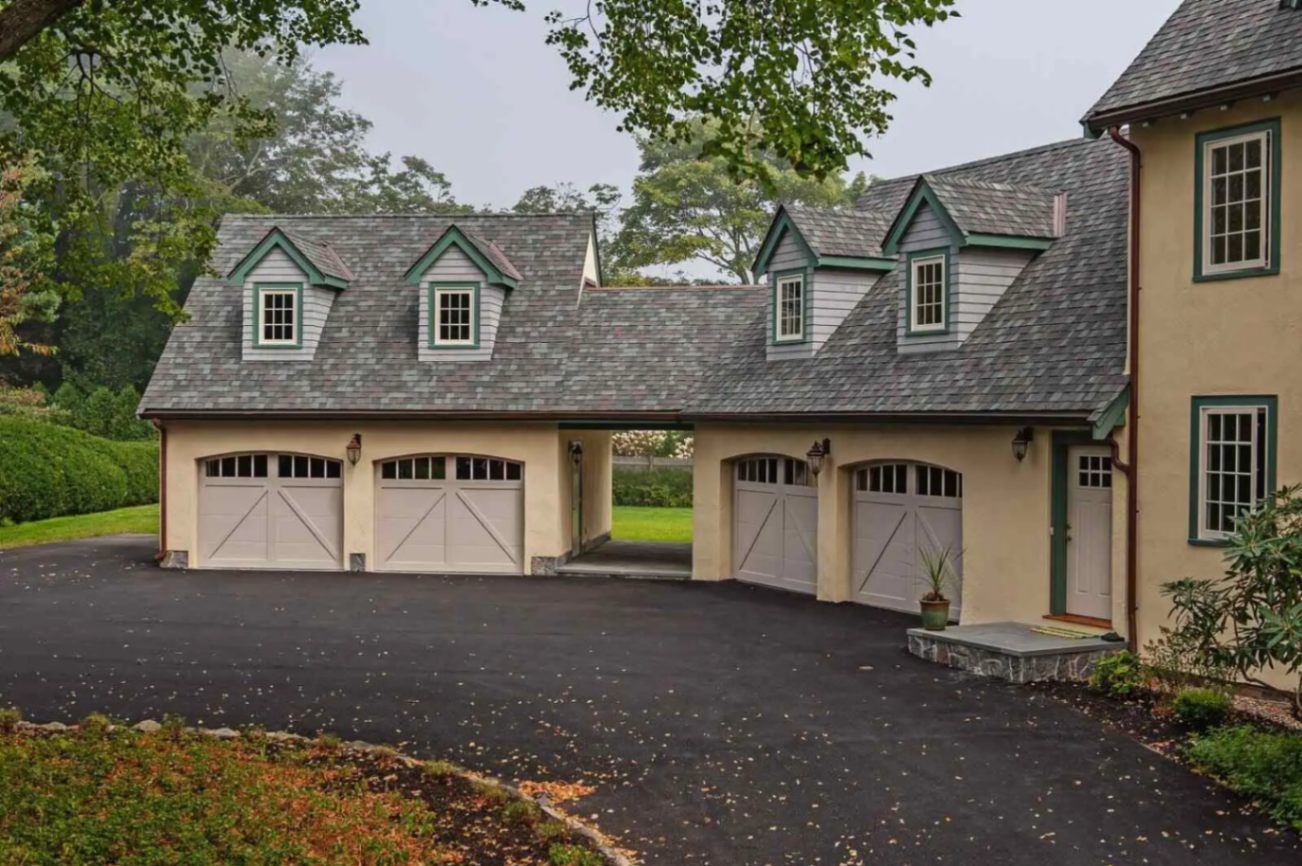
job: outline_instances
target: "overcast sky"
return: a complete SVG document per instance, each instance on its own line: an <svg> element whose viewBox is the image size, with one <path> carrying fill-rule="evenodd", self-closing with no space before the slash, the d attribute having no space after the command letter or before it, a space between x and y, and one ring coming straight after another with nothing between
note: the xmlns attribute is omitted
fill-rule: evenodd
<svg viewBox="0 0 1302 866"><path fill-rule="evenodd" d="M543 13L576 0L528 0L528 13L473 7L468 0L363 0L359 21L371 43L365 47L332 47L316 54L314 63L342 78L345 103L374 122L371 149L420 156L448 175L458 201L507 209L527 187L569 181L583 187L603 181L627 189L637 167L637 150L630 138L616 131L617 119L570 91L566 68L554 50L545 45ZM1080 135L1078 121L1180 2L1167 0L959 0L961 17L916 34L920 61L935 76L933 87L902 86L888 133L868 145L873 157L852 166L883 177L914 173Z"/></svg>

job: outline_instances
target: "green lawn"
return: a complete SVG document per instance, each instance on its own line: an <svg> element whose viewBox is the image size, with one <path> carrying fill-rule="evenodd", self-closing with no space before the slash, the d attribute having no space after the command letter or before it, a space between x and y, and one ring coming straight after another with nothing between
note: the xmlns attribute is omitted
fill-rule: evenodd
<svg viewBox="0 0 1302 866"><path fill-rule="evenodd" d="M627 506L615 506L613 510L613 523L612 538L623 540L691 542L693 537L692 508L633 507Z"/></svg>
<svg viewBox="0 0 1302 866"><path fill-rule="evenodd" d="M128 533L152 534L158 532L159 509L157 503L89 514L60 517L7 526L0 526L0 549L105 535Z"/></svg>

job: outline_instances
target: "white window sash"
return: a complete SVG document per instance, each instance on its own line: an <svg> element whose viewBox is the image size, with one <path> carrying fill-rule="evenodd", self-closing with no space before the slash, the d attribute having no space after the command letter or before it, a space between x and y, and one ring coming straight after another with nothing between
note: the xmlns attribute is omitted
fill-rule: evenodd
<svg viewBox="0 0 1302 866"><path fill-rule="evenodd" d="M292 289L258 289L258 302L260 311L259 320L258 344L263 346L286 345L294 345L298 339L299 312L297 300L297 292ZM268 299L275 297L289 297L290 326L291 336L276 338L267 336L267 330L269 326L282 323L272 323L268 321Z"/></svg>
<svg viewBox="0 0 1302 866"><path fill-rule="evenodd" d="M1210 419L1214 416L1247 416L1249 420L1250 442L1249 468L1251 508L1261 503L1261 492L1258 488L1257 468L1258 464L1258 449L1263 446L1258 437L1258 421L1260 413L1267 410L1265 406L1209 406L1201 409L1198 467L1198 518L1199 538L1206 540L1223 540L1231 536L1231 532L1207 526L1207 487L1209 468ZM1224 466L1222 466L1222 490L1220 502L1225 504L1224 481ZM1241 471L1237 464L1236 471Z"/></svg>
<svg viewBox="0 0 1302 866"><path fill-rule="evenodd" d="M1273 253L1270 245L1271 239L1272 151L1275 144L1268 130L1215 139L1205 142L1202 157L1202 238L1202 270L1204 274L1214 274L1256 269L1268 267ZM1254 259L1216 264L1212 263L1214 230L1213 209L1213 153L1218 149L1255 140L1262 141L1262 182L1260 206L1261 255Z"/></svg>
<svg viewBox="0 0 1302 866"><path fill-rule="evenodd" d="M776 301L774 314L776 319L775 341L780 342L790 342L803 340L805 327L805 281L802 275L781 277L777 279ZM797 314L791 319L794 329L788 329L784 308L784 289L789 286L797 286L798 306Z"/></svg>
<svg viewBox="0 0 1302 866"><path fill-rule="evenodd" d="M472 347L476 344L477 320L477 314L474 295L475 289L464 287L453 287L443 288L435 287L433 293L434 315L434 323L433 344L441 346L463 346ZM444 312L441 303L441 298L453 295L466 295L469 324L469 335L467 339L461 340L447 339L442 337L442 328L445 323L443 318Z"/></svg>
<svg viewBox="0 0 1302 866"><path fill-rule="evenodd" d="M914 259L910 267L911 295L909 314L909 332L918 334L947 331L948 313L948 296L947 285L948 277L945 257L941 255ZM940 319L938 323L920 324L918 313L920 308L919 271L928 265L940 265Z"/></svg>

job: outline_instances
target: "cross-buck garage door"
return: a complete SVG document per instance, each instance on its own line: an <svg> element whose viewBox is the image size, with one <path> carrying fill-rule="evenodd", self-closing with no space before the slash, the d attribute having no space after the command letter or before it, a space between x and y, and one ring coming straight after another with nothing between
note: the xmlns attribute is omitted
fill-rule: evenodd
<svg viewBox="0 0 1302 866"><path fill-rule="evenodd" d="M956 559L953 580L945 592L951 600L951 618L959 617L961 593L962 513L962 474L935 466L904 462L890 462L865 467L855 472L853 519L853 598L860 603L915 613L922 597L928 590L923 556L948 549Z"/></svg>
<svg viewBox="0 0 1302 866"><path fill-rule="evenodd" d="M201 481L199 493L199 565L203 567L337 569L342 567L342 461L302 455L259 453L212 458L201 461Z"/></svg>
<svg viewBox="0 0 1302 866"><path fill-rule="evenodd" d="M398 571L519 573L523 571L523 466L519 463L495 458L465 455L425 455L382 461L377 468L376 509L377 569Z"/></svg>
<svg viewBox="0 0 1302 866"><path fill-rule="evenodd" d="M817 492L812 474L804 461L778 457L758 457L738 460L735 469L734 522L733 528L735 576L740 580L810 594L816 593L816 555L818 512Z"/></svg>

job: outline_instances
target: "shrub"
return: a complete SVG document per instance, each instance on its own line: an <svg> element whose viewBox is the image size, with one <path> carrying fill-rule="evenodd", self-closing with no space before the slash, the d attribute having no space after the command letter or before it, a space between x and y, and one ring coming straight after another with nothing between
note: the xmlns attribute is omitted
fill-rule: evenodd
<svg viewBox="0 0 1302 866"><path fill-rule="evenodd" d="M579 846L557 843L553 843L549 849L549 859L552 866L605 866L605 860L599 853Z"/></svg>
<svg viewBox="0 0 1302 866"><path fill-rule="evenodd" d="M157 443L119 443L95 437L80 431L34 419L0 415L0 438L6 445L0 452L0 521L22 522L70 514L80 514L157 501L158 495Z"/></svg>
<svg viewBox="0 0 1302 866"><path fill-rule="evenodd" d="M135 416L140 397L134 386L128 385L115 392L102 385L85 394L74 383L66 382L55 393L52 401L59 414L61 422L94 435L117 440L144 440L154 438L154 430L149 423Z"/></svg>
<svg viewBox="0 0 1302 866"><path fill-rule="evenodd" d="M528 826L532 826L538 823L542 816L541 808L534 802L527 800L517 800L505 806L502 813L505 820L510 823Z"/></svg>
<svg viewBox="0 0 1302 866"><path fill-rule="evenodd" d="M22 720L22 716L21 711L16 708L11 707L6 709L0 709L0 734L11 735L16 732L18 725Z"/></svg>
<svg viewBox="0 0 1302 866"><path fill-rule="evenodd" d="M613 503L618 506L632 506L686 508L692 506L693 486L691 470L673 468L633 469L626 467L615 467L613 471L612 491Z"/></svg>
<svg viewBox="0 0 1302 866"><path fill-rule="evenodd" d="M512 799L511 793L498 785L482 781L473 783L472 786L476 794L491 804L503 805Z"/></svg>
<svg viewBox="0 0 1302 866"><path fill-rule="evenodd" d="M568 835L568 829L564 823L554 820L549 820L538 825L535 829L536 834L545 841L551 841L562 839Z"/></svg>
<svg viewBox="0 0 1302 866"><path fill-rule="evenodd" d="M1165 694L1174 695L1187 688L1195 688L1210 684L1229 682L1233 676L1233 671L1215 663L1200 652L1196 643L1186 634L1179 634L1163 625L1158 638L1145 645L1143 655L1144 661L1157 688Z"/></svg>
<svg viewBox="0 0 1302 866"><path fill-rule="evenodd" d="M1113 697L1122 698L1131 697L1143 687L1145 676L1144 667L1140 659L1134 652L1122 651L1104 657L1097 662L1090 677L1089 684L1093 689Z"/></svg>
<svg viewBox="0 0 1302 866"><path fill-rule="evenodd" d="M445 779L456 775L458 771L458 766L446 760L434 760L424 764L422 769L426 776L436 779Z"/></svg>
<svg viewBox="0 0 1302 866"><path fill-rule="evenodd" d="M1189 727L1199 731L1205 731L1220 725L1225 721L1233 705L1232 698L1223 691L1207 688L1189 688L1178 693L1173 702L1172 707L1177 718Z"/></svg>
<svg viewBox="0 0 1302 866"><path fill-rule="evenodd" d="M1195 738L1187 748L1186 755L1194 766L1256 802L1276 819L1302 832L1302 735L1295 733L1260 731L1248 725L1219 729Z"/></svg>

